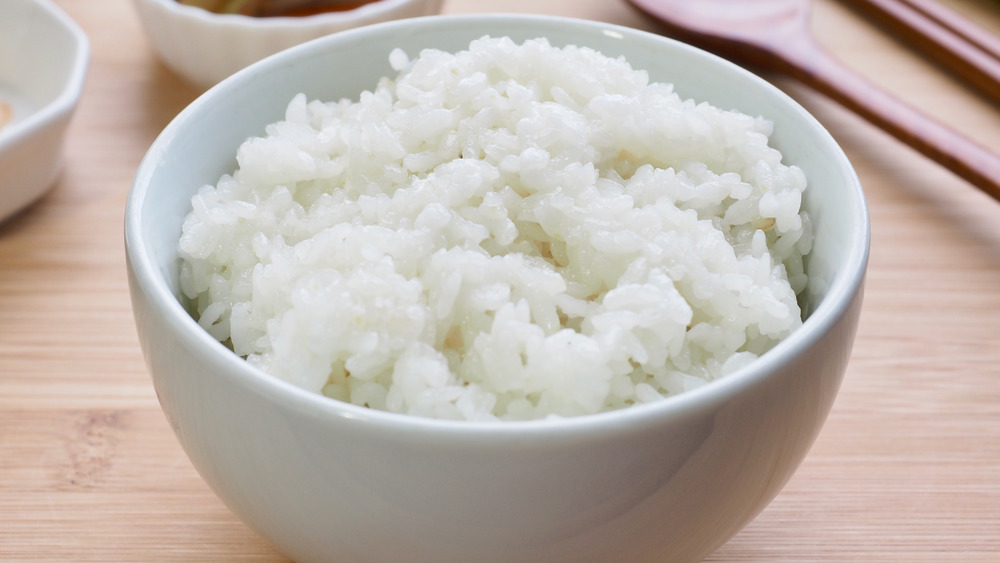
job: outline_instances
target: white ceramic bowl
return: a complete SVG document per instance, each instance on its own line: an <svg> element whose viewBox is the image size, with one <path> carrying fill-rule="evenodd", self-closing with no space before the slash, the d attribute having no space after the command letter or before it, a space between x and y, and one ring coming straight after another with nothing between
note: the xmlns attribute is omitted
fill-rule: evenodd
<svg viewBox="0 0 1000 563"><path fill-rule="evenodd" d="M63 12L49 0L1 0L0 5L0 101L12 108L12 120L0 129L0 221L22 209L44 194L54 183L60 170L66 130L80 98L89 61L89 43L83 31Z"/></svg>
<svg viewBox="0 0 1000 563"><path fill-rule="evenodd" d="M334 12L305 17L280 17L260 18L230 14L215 14L199 8L180 4L175 0L132 0L152 45L165 64L180 76L197 87L208 88L233 73L265 57L295 45L332 33L384 21L437 14L444 0L379 0L350 11Z"/></svg>
<svg viewBox="0 0 1000 563"><path fill-rule="evenodd" d="M780 490L809 450L831 407L847 364L858 320L869 241L868 217L860 184L845 155L824 128L795 102L761 79L721 59L663 37L600 23L540 17L488 16L442 16L382 24L327 37L269 58L220 83L181 112L153 144L137 173L125 214L128 269L138 334L164 412L199 473L236 514L279 549L299 561L693 561L708 555L760 512ZM672 81L683 95L771 117L776 123L774 143L811 178L804 202L816 224L815 249L809 261L808 317L800 329L743 371L684 394L624 410L564 420L490 424L431 420L364 409L309 393L254 369L198 327L179 302L177 252L179 232L194 190L235 167L234 154L240 142L283 116L286 104L298 91L325 100L353 97L392 72L387 61L390 49L399 45L412 54L431 46L455 52L484 34L511 36L517 40L545 36L555 44L586 44L608 55L623 55L657 79Z"/></svg>

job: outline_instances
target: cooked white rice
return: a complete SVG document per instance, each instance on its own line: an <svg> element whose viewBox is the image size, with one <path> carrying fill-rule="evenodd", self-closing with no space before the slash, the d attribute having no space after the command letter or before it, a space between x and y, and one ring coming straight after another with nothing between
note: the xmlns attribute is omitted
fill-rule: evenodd
<svg viewBox="0 0 1000 563"><path fill-rule="evenodd" d="M581 415L655 401L723 377L758 357L802 324L796 297L806 284L802 260L811 248L811 229L799 205L807 179L768 144L769 121L679 98L668 83L650 83L647 73L587 48L555 48L542 38L518 45L506 38L481 38L457 54L426 49L414 61L398 49L389 56L398 77L385 78L355 101L310 101L300 94L290 102L284 120L267 126L265 137L248 139L237 151L238 169L197 192L180 241L182 287L202 327L256 367L303 388L369 408L447 419L514 420Z"/></svg>

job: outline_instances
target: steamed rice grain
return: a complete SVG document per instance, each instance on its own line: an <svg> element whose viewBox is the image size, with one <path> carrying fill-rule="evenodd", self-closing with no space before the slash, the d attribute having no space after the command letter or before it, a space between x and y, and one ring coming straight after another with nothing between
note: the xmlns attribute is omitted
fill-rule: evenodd
<svg viewBox="0 0 1000 563"><path fill-rule="evenodd" d="M721 378L754 360L802 324L797 296L807 284L802 262L812 243L809 218L800 208L806 177L768 144L770 121L680 98L667 83L651 83L646 72L584 47L553 47L544 38L517 44L509 39L484 37L457 54L427 49L412 60L398 49L388 57L399 76L384 79L356 100L329 102L295 96L282 119L238 148L236 171L197 191L180 240L181 287L202 327L256 367L301 387L356 405L428 417L473 420L517 420L582 415L656 401Z"/></svg>

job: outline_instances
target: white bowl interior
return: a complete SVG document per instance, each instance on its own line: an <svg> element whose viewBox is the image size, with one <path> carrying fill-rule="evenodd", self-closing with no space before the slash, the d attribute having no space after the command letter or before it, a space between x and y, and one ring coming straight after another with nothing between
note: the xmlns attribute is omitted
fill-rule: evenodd
<svg viewBox="0 0 1000 563"><path fill-rule="evenodd" d="M691 47L631 30L557 18L473 17L458 25L447 20L462 16L425 17L421 23L391 22L365 33L345 32L295 47L240 72L194 102L163 133L153 145L136 178L131 227L142 258L151 259L164 278L150 281L169 293L174 302L180 297L177 281L176 247L182 220L190 208L190 197L200 185L215 183L221 175L235 169L235 149L248 137L262 134L264 125L282 119L288 101L302 91L311 99L356 98L360 91L373 88L380 77L394 74L387 60L392 47L401 47L413 57L424 46L454 51L467 47L470 40L486 35L506 35L518 40L545 36L554 44L586 44L610 56L625 55L633 66L649 70L652 79L673 82L681 95L750 114L766 116L776 123L772 141L788 159L805 170L810 184L803 201L816 225L816 244L807 264L810 282L803 304L807 315L812 315L833 290L841 299L858 284L867 259L868 241L867 213L859 182L841 149L821 125L800 106L747 71Z"/></svg>
<svg viewBox="0 0 1000 563"><path fill-rule="evenodd" d="M89 61L89 42L82 30L50 0L3 0L0 4L0 100L9 104L13 111L13 120L0 130L0 219L22 208L50 187L57 173L62 148L63 134L81 94Z"/></svg>
<svg viewBox="0 0 1000 563"><path fill-rule="evenodd" d="M48 0L5 0L0 6L0 98L11 102L14 107L16 122L22 121L46 106L55 102L63 95L79 91L82 72L81 58L85 59L87 54L86 38L76 25Z"/></svg>

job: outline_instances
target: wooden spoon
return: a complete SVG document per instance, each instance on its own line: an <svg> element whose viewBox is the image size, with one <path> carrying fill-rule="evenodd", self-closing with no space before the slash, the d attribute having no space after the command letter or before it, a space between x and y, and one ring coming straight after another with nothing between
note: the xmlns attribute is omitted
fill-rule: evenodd
<svg viewBox="0 0 1000 563"><path fill-rule="evenodd" d="M677 38L738 62L788 74L840 103L980 189L995 199L1000 200L1000 157L962 135L904 104L845 68L827 54L814 40L809 30L808 0L630 0L635 6L664 24L666 30Z"/></svg>

